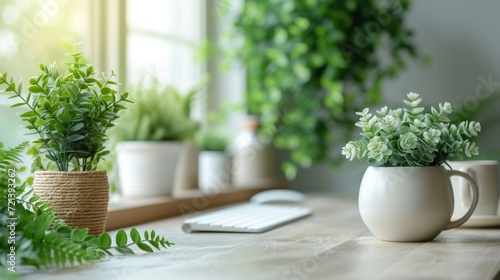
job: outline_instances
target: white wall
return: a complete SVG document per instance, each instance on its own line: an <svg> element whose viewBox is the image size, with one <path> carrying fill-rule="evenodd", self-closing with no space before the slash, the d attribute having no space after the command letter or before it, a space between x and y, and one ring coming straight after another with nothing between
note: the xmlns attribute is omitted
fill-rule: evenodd
<svg viewBox="0 0 500 280"><path fill-rule="evenodd" d="M404 107L402 100L408 91L420 93L426 106L430 105L435 106L440 102L448 101L455 106L465 101L473 108L478 98L492 92L487 89L500 92L500 16L500 1L488 0L473 1L457 0L441 0L439 1L413 1L413 6L407 17L407 23L415 32L415 42L419 50L431 57L434 63L430 66L425 66L420 63L412 63L409 68L395 79L385 83L386 103ZM297 178L292 184L293 188L306 192L313 191L332 191L342 193L357 193L366 164L355 162L346 162L342 167L334 169L323 165L300 171ZM483 132L478 142L482 157L500 159L498 152L494 155L492 151L500 151L498 143L500 135L500 124L492 129ZM491 120L500 120L500 103L483 114L479 120L484 123ZM483 95L475 96L476 89ZM488 78L493 82L487 85Z"/></svg>

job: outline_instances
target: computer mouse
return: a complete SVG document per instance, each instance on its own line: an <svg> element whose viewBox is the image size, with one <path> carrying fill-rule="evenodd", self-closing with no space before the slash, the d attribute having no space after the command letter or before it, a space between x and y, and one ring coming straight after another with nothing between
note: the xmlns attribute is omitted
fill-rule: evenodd
<svg viewBox="0 0 500 280"><path fill-rule="evenodd" d="M268 190L258 193L254 195L250 198L250 202L261 204L264 203L282 202L299 203L303 202L305 199L305 195L297 191L285 189L274 189L272 190Z"/></svg>

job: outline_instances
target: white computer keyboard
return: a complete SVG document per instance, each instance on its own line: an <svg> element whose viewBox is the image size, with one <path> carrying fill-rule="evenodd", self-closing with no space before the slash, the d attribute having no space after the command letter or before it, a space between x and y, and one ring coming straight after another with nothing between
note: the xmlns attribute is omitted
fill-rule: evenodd
<svg viewBox="0 0 500 280"><path fill-rule="evenodd" d="M182 227L185 232L202 231L231 232L257 233L266 231L312 214L312 211L308 208L279 205L274 205L250 203L246 203L221 209L186 219Z"/></svg>

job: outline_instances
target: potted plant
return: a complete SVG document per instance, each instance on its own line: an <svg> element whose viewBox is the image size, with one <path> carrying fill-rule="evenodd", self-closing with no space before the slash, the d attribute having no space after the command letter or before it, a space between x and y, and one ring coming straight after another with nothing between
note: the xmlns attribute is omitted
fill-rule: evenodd
<svg viewBox="0 0 500 280"><path fill-rule="evenodd" d="M220 132L216 130L208 130L201 137L200 143L201 151L199 155L199 181L198 185L199 189L205 192L216 191L230 186L231 182L231 158L225 153L229 143L228 138Z"/></svg>
<svg viewBox="0 0 500 280"><path fill-rule="evenodd" d="M30 180L21 181L20 177L25 168L19 165L21 156L28 143L25 143L13 148L4 148L0 141L0 168L6 172L0 172L0 235L0 251L5 252L6 256L0 258L0 279L17 279L20 265L29 265L38 268L47 268L55 266L60 268L91 263L102 259L109 255L120 254L135 254L131 248L135 247L146 252L165 249L173 245L162 236L156 234L154 230L145 231L141 234L134 227L128 233L120 229L116 234L114 240L109 233L103 232L98 237L90 234L88 229L71 227L56 213L52 206L33 193L33 189L28 186Z"/></svg>
<svg viewBox="0 0 500 280"><path fill-rule="evenodd" d="M200 125L190 118L190 110L191 102L196 90L191 91L184 95L172 86L164 87L154 80L151 84L141 84L130 98L135 104L129 108L123 116L121 121L114 131L118 143L117 150L117 161L120 179L120 188L122 195L130 197L145 197L171 194L179 156L183 148L183 142L193 138Z"/></svg>
<svg viewBox="0 0 500 280"><path fill-rule="evenodd" d="M412 42L413 33L404 25L404 17L409 8L409 0L391 2L387 6L378 1L365 2L328 0L322 1L286 0L268 1L245 0L234 24L234 37L241 39L234 55L246 65L247 91L245 97L248 113L260 116L262 123L261 133L272 139L277 148L290 151L290 158L281 165L289 179L296 177L297 166L308 167L314 162L338 163L339 156L334 151L352 132L354 111L378 103L382 98L382 89L384 80L395 75L403 69L406 64L404 57L418 57ZM380 50L389 55L380 56Z"/></svg>
<svg viewBox="0 0 500 280"><path fill-rule="evenodd" d="M5 85L5 91L12 93L11 98L20 99L13 107L23 107L27 110L19 116L27 124L26 128L39 138L32 143L37 144L40 152L33 163L40 169L35 173L34 184L35 194L52 205L55 212L71 227L88 228L91 234L98 235L103 231L107 215L109 188L106 172L96 170L99 161L110 152L105 147L107 131L119 117L118 112L126 108L123 103L129 102L127 92L121 93L114 89L117 84L114 80L115 73L99 78L95 76L94 67L86 62L81 51L69 55L73 61L66 63L66 70L60 74L56 62L48 66L40 62L41 75L29 78L27 92L22 94L22 84L17 85L6 73L0 74L0 85ZM49 165L42 166L42 156L50 161ZM50 170L54 167L57 171Z"/></svg>
<svg viewBox="0 0 500 280"><path fill-rule="evenodd" d="M380 239L392 241L426 241L435 238L442 230L456 227L466 222L474 210L478 200L478 191L474 180L464 172L446 170L442 165L451 160L466 160L478 154L478 149L472 139L478 136L481 129L480 124L474 121L462 121L456 125L451 123L448 117L452 110L450 103L439 104L439 109L431 107L429 112L419 105L422 100L417 93L407 93L406 108L390 109L383 107L374 114L370 113L368 108L356 114L361 117L355 125L361 128L362 140L350 141L342 148L342 152L349 160L367 158L371 166L366 171L362 179L359 196L359 208L362 219L374 235ZM453 211L453 194L450 180L450 176L460 176L469 181L473 193L472 204L465 215L454 222L450 222Z"/></svg>

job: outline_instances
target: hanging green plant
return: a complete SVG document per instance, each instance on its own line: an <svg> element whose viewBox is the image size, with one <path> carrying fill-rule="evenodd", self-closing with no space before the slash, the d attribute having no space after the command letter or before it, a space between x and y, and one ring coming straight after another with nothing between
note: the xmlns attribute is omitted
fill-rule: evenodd
<svg viewBox="0 0 500 280"><path fill-rule="evenodd" d="M260 115L262 122L261 133L272 138L276 148L290 150L290 159L282 164L288 178L294 178L298 166L308 167L314 162L327 161L335 164L340 158L339 146L351 137L355 121L352 117L357 110L381 102L383 82L386 78L394 76L405 67L405 56L418 57L412 42L412 31L405 26L404 17L410 6L408 0L394 1L387 6L373 0L363 2L327 0L282 0L266 1L246 0L234 24L235 35L241 37L241 44L237 48L236 57L242 60L246 66L247 80L246 105L250 114Z"/></svg>

